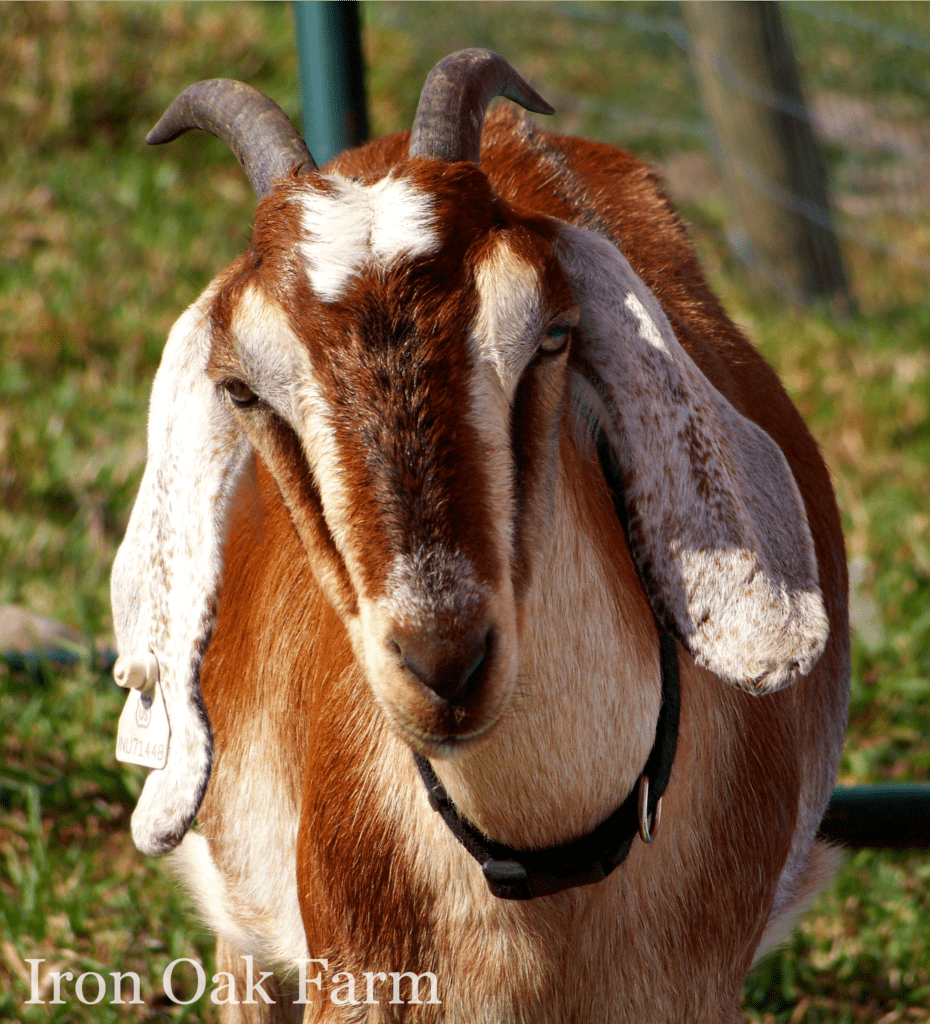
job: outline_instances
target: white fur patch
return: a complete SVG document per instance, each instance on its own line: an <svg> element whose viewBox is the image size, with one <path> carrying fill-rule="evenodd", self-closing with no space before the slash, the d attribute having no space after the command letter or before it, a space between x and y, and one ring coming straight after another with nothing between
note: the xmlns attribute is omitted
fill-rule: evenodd
<svg viewBox="0 0 930 1024"><path fill-rule="evenodd" d="M427 552L416 552L410 556L396 556L387 580L385 595L378 602L387 612L409 627L434 620L436 616L455 611L466 616L487 598L486 588L479 583L473 566L467 558L459 553L433 548Z"/></svg>
<svg viewBox="0 0 930 1024"><path fill-rule="evenodd" d="M499 556L505 565L512 559L514 518L516 514L510 417L514 394L521 375L536 348L543 325L541 286L536 268L514 253L504 241L476 269L476 283L479 299L478 312L470 336L475 368L470 381L470 420L485 449L484 473L488 488L488 506L496 511L493 523Z"/></svg>
<svg viewBox="0 0 930 1024"><path fill-rule="evenodd" d="M324 302L338 302L351 279L367 264L386 265L401 257L411 258L432 253L440 243L435 228L432 198L412 186L409 182L390 176L368 187L337 175L327 176L328 189L307 191L299 200L303 206L302 224L307 236L301 244L301 250L306 260L309 279L316 294Z"/></svg>
<svg viewBox="0 0 930 1024"><path fill-rule="evenodd" d="M479 354L495 368L504 392L511 397L527 361L534 352L543 328L541 287L538 273L533 266L515 254L505 243L498 245L490 257L482 262L476 272L476 283L479 296L479 309L471 337Z"/></svg>
<svg viewBox="0 0 930 1024"><path fill-rule="evenodd" d="M312 368L306 348L296 338L284 313L275 303L269 301L258 286L251 284L243 292L236 306L231 323L231 334L234 340L237 358L242 367L246 383L285 419L293 423L299 415L297 397L301 382L311 376Z"/></svg>
<svg viewBox="0 0 930 1024"><path fill-rule="evenodd" d="M170 859L171 868L192 896L205 923L219 936L227 941L242 955L252 955L264 969L275 969L285 976L293 972L295 961L309 956L297 893L294 849L298 815L293 811L283 818L267 814L260 826L247 826L247 816L238 817L240 842L235 854L236 875L228 879L213 859L206 837L190 830ZM243 794L257 806L264 806L253 794ZM279 845L284 830L287 834L285 843Z"/></svg>

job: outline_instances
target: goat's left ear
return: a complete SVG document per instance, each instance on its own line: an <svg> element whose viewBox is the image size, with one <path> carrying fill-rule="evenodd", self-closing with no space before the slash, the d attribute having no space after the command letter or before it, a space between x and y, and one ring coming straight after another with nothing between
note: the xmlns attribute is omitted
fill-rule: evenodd
<svg viewBox="0 0 930 1024"><path fill-rule="evenodd" d="M220 582L230 504L251 449L238 428L228 403L205 373L210 346L206 309L209 291L174 325L152 388L148 432L149 449L146 468L127 531L114 563L110 587L117 644L121 656L140 659L154 653L170 728L166 766L150 772L132 818L133 841L143 853L165 853L180 842L196 814L210 778L212 762L212 734L199 686L200 666L213 629Z"/></svg>
<svg viewBox="0 0 930 1024"><path fill-rule="evenodd" d="M755 693L773 692L810 671L824 649L829 628L820 590L812 540L799 490L783 453L767 433L739 413L708 381L679 343L659 303L614 245L594 232L560 224L557 243L560 261L582 313L573 355L577 367L576 396L593 422L603 430L623 478L632 553L657 618L675 633L697 663L731 683Z"/></svg>

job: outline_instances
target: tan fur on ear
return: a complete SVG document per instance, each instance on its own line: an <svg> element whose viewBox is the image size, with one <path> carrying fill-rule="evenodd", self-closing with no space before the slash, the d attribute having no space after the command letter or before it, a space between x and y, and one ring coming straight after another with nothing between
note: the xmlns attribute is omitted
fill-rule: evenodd
<svg viewBox="0 0 930 1024"><path fill-rule="evenodd" d="M683 350L657 300L613 244L593 232L565 225L560 227L560 259L582 312L574 356L580 372L575 393L607 433L623 472L634 556L655 613L675 632L698 663L728 681L756 694L775 691L810 671L824 649L829 627L820 591L812 540L798 488L782 452L766 432L737 412L711 384Z"/></svg>
<svg viewBox="0 0 930 1024"><path fill-rule="evenodd" d="M154 384L150 406L147 465L125 537L114 562L111 587L115 632L121 656L156 655L170 728L167 765L150 773L132 819L133 839L143 853L163 853L178 845L196 813L210 777L212 758L212 734L199 689L200 664L213 629L230 503L250 451L228 407L204 372L211 345L204 312L206 296L183 315L170 334Z"/></svg>

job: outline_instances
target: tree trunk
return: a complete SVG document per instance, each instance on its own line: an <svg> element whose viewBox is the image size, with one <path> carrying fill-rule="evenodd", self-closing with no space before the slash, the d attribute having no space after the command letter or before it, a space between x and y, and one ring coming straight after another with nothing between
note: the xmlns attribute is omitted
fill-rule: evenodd
<svg viewBox="0 0 930 1024"><path fill-rule="evenodd" d="M682 2L682 11L692 39L694 65L705 107L717 135L717 156L746 234L752 262L774 286L801 300L827 300L846 312L853 306L837 239L832 226L824 161L816 142L800 85L798 69L776 2Z"/></svg>

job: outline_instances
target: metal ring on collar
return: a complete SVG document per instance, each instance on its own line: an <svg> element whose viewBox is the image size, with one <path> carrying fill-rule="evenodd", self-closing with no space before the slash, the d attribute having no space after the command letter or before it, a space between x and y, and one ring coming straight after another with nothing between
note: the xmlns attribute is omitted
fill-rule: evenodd
<svg viewBox="0 0 930 1024"><path fill-rule="evenodd" d="M654 810L652 823L650 829L648 810L649 782L648 778L644 773L639 779L638 802L639 835L644 843L650 844L658 833L661 821L662 796L657 802Z"/></svg>

